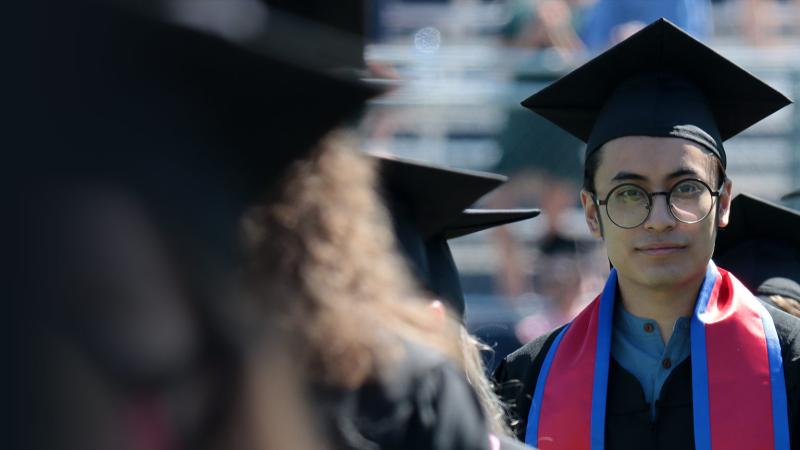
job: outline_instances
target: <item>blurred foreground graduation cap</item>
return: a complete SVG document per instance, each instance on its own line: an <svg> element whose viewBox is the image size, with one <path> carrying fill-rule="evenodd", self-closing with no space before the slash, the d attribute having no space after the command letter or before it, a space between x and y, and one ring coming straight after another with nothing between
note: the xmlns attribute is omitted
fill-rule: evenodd
<svg viewBox="0 0 800 450"><path fill-rule="evenodd" d="M360 81L356 71L363 68L361 25L362 2L283 2L284 10L270 0L32 0L38 16L25 24L33 38L26 54L28 84L21 85L22 111L35 113L16 133L24 137L15 151L22 163L23 235L25 281L17 339L24 360L13 366L24 380L16 407L25 437L37 443L24 448L86 448L89 443L110 447L123 441L133 446L198 448L217 438L240 382L238 371L246 331L237 326L246 319L239 297L226 288L237 262L239 220L244 209L273 186L289 163L310 153L321 136L353 115L379 90ZM149 416L146 433L129 419ZM113 444L103 442L105 434L114 434Z"/></svg>
<svg viewBox="0 0 800 450"><path fill-rule="evenodd" d="M620 137L637 135L661 137L678 137L690 140L714 153L726 164L723 142L790 103L789 99L746 71L662 18L576 69L525 100L522 104L587 143L586 157L609 141Z"/></svg>
<svg viewBox="0 0 800 450"><path fill-rule="evenodd" d="M750 289L755 292L761 283L770 278L783 277L800 283L800 216L800 212L743 193L736 196L732 201L729 226L718 231L713 260L721 267L729 270Z"/></svg>
<svg viewBox="0 0 800 450"><path fill-rule="evenodd" d="M366 100L380 91L356 78L357 71L363 68L363 29L345 30L344 16L362 17L363 2L350 2L336 15L322 15L308 3L298 7L286 1L232 0L221 2L213 0L80 0L76 2L51 2L40 38L42 48L37 76L49 116L49 124L59 137L57 151L50 150L45 161L68 164L85 154L84 169L129 171L142 169L142 164L154 164L175 154L173 165L197 163L196 172L215 171L232 190L258 191L293 159L306 154L322 135L361 109Z"/></svg>
<svg viewBox="0 0 800 450"><path fill-rule="evenodd" d="M404 255L409 261L415 274L422 285L441 299L463 320L465 312L465 302L456 265L446 240L463 236L490 228L535 217L540 213L538 209L491 210L481 209L466 209L483 196L505 182L505 176L490 173L453 169L390 157L376 156L378 162L381 187L392 216L394 227Z"/></svg>
<svg viewBox="0 0 800 450"><path fill-rule="evenodd" d="M221 344L220 334L237 331L223 321L238 312L226 285L237 262L239 220L245 208L271 188L291 162L309 154L323 135L356 113L378 89L359 80L357 71L363 68L361 25L349 29L363 11L362 2L336 2L338 13L285 2L283 11L270 0L33 0L39 16L26 25L33 36L29 57L29 86L24 84L25 110L36 114L17 132L25 136L16 152L22 161L22 180L25 265L35 283L24 286L26 317L59 337L66 334L90 355L95 367L113 382L127 386L155 385L165 380L196 374L194 364L219 367L231 376L234 367L217 361L206 365L207 352L233 357L231 335ZM38 327L27 325L19 342L33 341ZM153 346L142 345L149 335L165 340ZM187 343L173 353L167 340ZM110 241L128 252L113 251Z"/></svg>
<svg viewBox="0 0 800 450"><path fill-rule="evenodd" d="M37 89L29 100L40 116L27 134L25 155L31 174L30 183L54 183L66 178L125 186L186 231L203 232L200 242L229 249L238 217L244 207L264 193L292 161L308 154L323 135L357 113L379 89L360 80L357 73L364 68L363 49L363 1L337 2L337 12L320 3L258 0L78 0L71 2L46 1L41 17L34 25L37 41L33 79Z"/></svg>

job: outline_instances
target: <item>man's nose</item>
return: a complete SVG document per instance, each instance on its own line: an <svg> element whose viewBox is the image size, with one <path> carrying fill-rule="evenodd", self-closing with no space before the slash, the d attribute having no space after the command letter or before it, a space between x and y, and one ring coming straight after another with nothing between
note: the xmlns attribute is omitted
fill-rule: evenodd
<svg viewBox="0 0 800 450"><path fill-rule="evenodd" d="M675 227L677 221L671 213L670 210L666 195L656 195L653 196L650 208L650 213L644 224L645 228L649 231L660 232L667 231Z"/></svg>

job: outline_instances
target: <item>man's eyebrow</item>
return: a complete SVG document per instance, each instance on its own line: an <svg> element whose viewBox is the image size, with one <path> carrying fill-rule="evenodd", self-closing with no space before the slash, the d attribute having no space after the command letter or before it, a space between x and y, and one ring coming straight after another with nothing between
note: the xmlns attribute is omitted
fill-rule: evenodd
<svg viewBox="0 0 800 450"><path fill-rule="evenodd" d="M622 171L616 174L612 179L612 181L629 181L633 180L640 181L648 181L648 178L642 175L634 173Z"/></svg>
<svg viewBox="0 0 800 450"><path fill-rule="evenodd" d="M693 176L700 179L701 175L695 170L687 167L683 167L667 175L665 179L672 179L687 176Z"/></svg>

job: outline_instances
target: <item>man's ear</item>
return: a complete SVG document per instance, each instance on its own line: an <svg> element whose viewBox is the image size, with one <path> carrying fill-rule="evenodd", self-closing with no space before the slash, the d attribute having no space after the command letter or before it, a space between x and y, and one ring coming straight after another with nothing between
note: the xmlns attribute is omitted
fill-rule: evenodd
<svg viewBox="0 0 800 450"><path fill-rule="evenodd" d="M732 186L732 182L730 179L726 179L720 189L719 201L718 226L720 228L725 228L729 222L730 208L733 195Z"/></svg>
<svg viewBox="0 0 800 450"><path fill-rule="evenodd" d="M580 198L583 209L586 222L592 235L601 240L603 236L602 227L600 220L600 213L598 205L594 201L592 194L585 190L581 190Z"/></svg>

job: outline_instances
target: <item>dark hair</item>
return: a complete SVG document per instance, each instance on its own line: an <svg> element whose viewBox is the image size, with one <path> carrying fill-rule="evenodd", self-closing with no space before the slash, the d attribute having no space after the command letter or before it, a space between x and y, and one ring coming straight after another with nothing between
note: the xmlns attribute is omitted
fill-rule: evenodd
<svg viewBox="0 0 800 450"><path fill-rule="evenodd" d="M595 193L595 186L594 177L601 161L602 151L605 146L601 146L587 157L584 167L583 189L591 193ZM727 178L725 170L719 158L712 153L706 152L716 169L712 175L711 184L712 186L716 185L716 189L720 189Z"/></svg>
<svg viewBox="0 0 800 450"><path fill-rule="evenodd" d="M601 147L586 157L584 168L583 189L591 193L595 193L595 188L594 177L600 162L603 147Z"/></svg>

